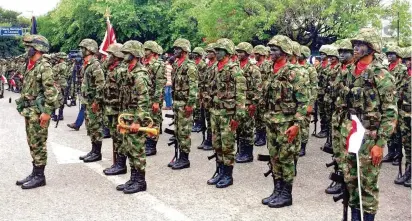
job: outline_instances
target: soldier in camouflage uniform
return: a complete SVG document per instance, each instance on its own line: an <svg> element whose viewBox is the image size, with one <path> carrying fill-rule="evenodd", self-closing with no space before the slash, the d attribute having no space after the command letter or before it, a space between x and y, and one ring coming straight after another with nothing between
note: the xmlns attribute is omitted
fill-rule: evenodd
<svg viewBox="0 0 412 221"><path fill-rule="evenodd" d="M236 49L239 59L240 67L246 80L246 107L249 116L245 118L240 122L240 126L237 132L238 140L238 152L236 156L236 163L245 163L254 161L253 160L254 130L255 126L255 117L258 105L259 105L262 93L262 80L260 71L258 66L254 64L250 61L249 57L253 52L253 47L250 43L242 42L237 45Z"/></svg>
<svg viewBox="0 0 412 221"><path fill-rule="evenodd" d="M400 55L405 62L406 66L406 71L400 72L397 79L396 86L397 88L399 117L398 120L399 126L401 133L402 145L405 151L405 172L402 177L398 177L394 182L399 185L403 185L406 187L411 187L411 100L411 96L412 92L411 87L411 78L412 74L411 67L411 61L412 47L407 47L409 48L404 48Z"/></svg>
<svg viewBox="0 0 412 221"><path fill-rule="evenodd" d="M5 83L6 83L8 82L3 82L3 78L4 76L5 78L6 66L5 68L6 60L4 59L0 59L0 76L2 79L0 79L0 99L4 97L4 89Z"/></svg>
<svg viewBox="0 0 412 221"><path fill-rule="evenodd" d="M191 50L189 41L185 39L179 38L173 44L176 60L173 66L172 76L173 104L174 118L176 138L179 146L179 156L177 160L169 163L168 166L174 169L178 169L189 168L190 166L189 156L191 144L191 131L193 123L193 111L195 107L198 93L198 72L195 63L188 58L188 54Z"/></svg>
<svg viewBox="0 0 412 221"><path fill-rule="evenodd" d="M211 85L212 80L216 74L217 67L216 52L214 48L215 44L211 43L207 45L206 50L208 61L206 68L203 72L199 72L199 87L200 103L200 107L203 108L205 120L207 124L206 134L206 138L198 148L198 149L209 150L213 150L212 143L212 134L211 117L210 110L212 103L211 96L212 92Z"/></svg>
<svg viewBox="0 0 412 221"><path fill-rule="evenodd" d="M310 57L311 53L310 49L306 46L301 45L300 50L302 55L298 57L298 63L308 72L309 82L308 93L309 101L308 108L308 112L303 123L303 125L301 131L302 132L301 137L301 149L299 155L300 157L305 156L306 152L306 146L308 142L309 136L309 127L311 119L311 115L317 97L318 89L318 81L316 69L314 67L307 63L307 59Z"/></svg>
<svg viewBox="0 0 412 221"><path fill-rule="evenodd" d="M158 55L162 54L162 49L156 42L152 41L146 41L143 46L145 53L145 58L143 61L144 66L148 69L150 82L149 83L149 92L150 96L152 113L152 117L156 126L161 127L162 121L162 109L163 101L164 87L166 83L165 68L165 63L160 59L158 59ZM151 137L147 136L146 147L146 155L149 156L157 154L156 146L158 141L158 135Z"/></svg>
<svg viewBox="0 0 412 221"><path fill-rule="evenodd" d="M267 129L269 154L271 159L272 171L274 183L274 189L271 195L263 199L262 203L272 208L278 208L292 205L292 189L295 167L295 163L299 155L300 147L300 135L299 131L303 124L307 111L308 100L306 87L307 81L301 67L288 63L288 57L293 55L291 40L287 37L282 35L276 35L269 41L268 45L271 49L270 54L274 63L273 72L264 87L263 92L263 98L261 108L264 108L264 117Z"/></svg>
<svg viewBox="0 0 412 221"><path fill-rule="evenodd" d="M17 109L21 116L25 117L25 123L27 140L32 158L33 169L31 174L24 179L16 182L17 185L21 185L22 189L30 189L46 185L44 170L47 163L47 152L46 143L48 135L48 128L50 120L50 115L57 105L57 97L58 93L53 84L52 71L50 64L41 58L43 53L47 53L50 47L47 39L40 35L26 35L23 39L29 59L26 71L24 75L25 79L20 98L16 100Z"/></svg>
<svg viewBox="0 0 412 221"><path fill-rule="evenodd" d="M388 154L383 158L382 162L392 162L393 165L400 165L402 158L402 150L401 131L399 131L399 124L395 130L388 142ZM405 75L407 67L401 63L401 55L402 51L400 47L396 46L389 46L386 53L389 63L389 71L395 79L396 82L399 78ZM398 118L398 122L402 121ZM398 108L400 108L399 106L398 104Z"/></svg>
<svg viewBox="0 0 412 221"><path fill-rule="evenodd" d="M83 59L83 65L79 75L83 76L81 88L82 100L81 102L86 105L86 111L85 116L87 132L91 139L92 148L90 152L83 156L79 157L79 159L84 161L85 163L99 161L102 159L101 151L102 143L102 134L103 104L104 80L104 74L98 60L95 56L98 51L98 45L93 39L83 39L79 45Z"/></svg>
<svg viewBox="0 0 412 221"><path fill-rule="evenodd" d="M54 58L57 60L57 64L53 66L53 77L54 83L59 93L58 98L58 99L60 106L58 110L58 115L55 114L55 111L53 111L52 116L52 120L55 121L59 120L63 120L63 112L65 99L66 95L67 81L66 76L67 78L67 65L64 59L67 57L67 54L63 52L60 52L56 54Z"/></svg>
<svg viewBox="0 0 412 221"><path fill-rule="evenodd" d="M213 134L212 141L217 163L217 172L212 178L207 181L207 185L214 185L218 188L225 188L233 184L233 168L235 160L235 135L240 122L246 117L246 80L238 64L231 61L231 57L235 52L235 46L230 39L223 38L218 40L214 46L216 53L218 62L215 71L214 79L210 79L210 97L212 100L211 116L212 134Z"/></svg>
<svg viewBox="0 0 412 221"><path fill-rule="evenodd" d="M329 46L330 45L322 45L320 49L319 49L321 60L321 64L315 68L318 74L318 90L317 103L320 120L321 127L321 131L317 134L315 136L319 138L326 138L327 136L327 117L325 111L325 105L324 98L327 85L326 80L327 80L328 58L326 52Z"/></svg>
<svg viewBox="0 0 412 221"><path fill-rule="evenodd" d="M364 213L364 221L373 221L378 208L379 189L377 184L383 152L385 146L396 125L397 111L395 95L396 91L393 77L381 63L377 53L381 53L381 37L379 33L372 28L363 28L351 41L354 48L354 56L356 61L351 72L342 84L344 88L339 88L339 92L344 93L339 97L344 97L346 102L346 106L343 111L343 116L346 116L341 127L341 134L348 134L352 127L352 121L349 115L357 115L366 131L358 155L360 163L361 187L358 186L356 156L350 153L346 156L344 171L345 180L350 197L349 202L352 212L352 220L361 220L361 216L359 206L362 201ZM358 188L361 188L362 192L361 200L358 194ZM346 136L341 139L346 141Z"/></svg>
<svg viewBox="0 0 412 221"><path fill-rule="evenodd" d="M203 57L205 53L204 49L200 47L195 47L192 52L193 60L195 63L198 71L199 79L199 88L200 86L200 77L205 71L207 66L204 60L203 61ZM194 111L194 117L193 115L194 120L194 124L192 128L192 132L201 132L202 130L205 126L203 122L204 122L201 109L200 101L201 97L199 96L196 102L196 107Z"/></svg>
<svg viewBox="0 0 412 221"><path fill-rule="evenodd" d="M104 118L105 126L109 129L112 140L113 147L114 161L113 165L109 168L104 169L103 172L106 175L114 175L123 174L127 173L126 160L127 159L124 150L120 148L122 147L122 138L117 130L118 119L120 106L119 99L119 78L118 74L119 70L123 70L122 64L124 55L121 51L123 45L119 43L112 43L108 48L106 52L108 53L107 61L108 67L104 70L106 73L106 78L104 86Z"/></svg>
<svg viewBox="0 0 412 221"><path fill-rule="evenodd" d="M124 60L127 66L128 67L121 68L118 74L119 90L119 95L120 113L128 114L132 114L134 117L128 117L126 120L131 122L130 129L129 131L122 135L122 148L129 159L131 170L130 180L123 184L116 186L117 191L122 191L126 194L130 194L142 191L146 191L147 187L145 177L146 159L145 148L146 136L144 132L139 131L140 126L147 125L146 119L152 115L149 112L150 99L149 78L150 72L140 63L144 56L143 46L139 41L130 40L125 43L121 49L121 51L124 55Z"/></svg>
<svg viewBox="0 0 412 221"><path fill-rule="evenodd" d="M272 69L272 63L271 61L266 59L266 58L269 54L269 52L265 46L262 45L258 45L254 47L253 51L255 58L257 62L256 64L259 68L261 75L262 83L262 87L267 81L267 80L271 73ZM255 117L255 121L256 135L254 145L258 146L262 146L266 145L266 128L264 124L264 122L262 118L263 114L259 113L263 110L259 108L258 107Z"/></svg>

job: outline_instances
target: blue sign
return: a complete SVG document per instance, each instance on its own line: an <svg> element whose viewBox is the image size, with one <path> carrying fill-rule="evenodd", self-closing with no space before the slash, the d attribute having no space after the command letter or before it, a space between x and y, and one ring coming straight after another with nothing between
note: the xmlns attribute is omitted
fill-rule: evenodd
<svg viewBox="0 0 412 221"><path fill-rule="evenodd" d="M0 36L22 36L23 34L23 29L18 27L0 27Z"/></svg>

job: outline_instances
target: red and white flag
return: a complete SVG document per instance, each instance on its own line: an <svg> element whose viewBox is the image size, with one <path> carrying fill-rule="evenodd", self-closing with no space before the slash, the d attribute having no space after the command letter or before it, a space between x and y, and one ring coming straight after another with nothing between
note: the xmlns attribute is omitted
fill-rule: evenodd
<svg viewBox="0 0 412 221"><path fill-rule="evenodd" d="M356 115L351 115L352 123L352 127L346 140L346 147L348 152L353 153L358 153L361 147L365 131L365 129L360 121Z"/></svg>
<svg viewBox="0 0 412 221"><path fill-rule="evenodd" d="M2 76L0 77L1 81L5 84L7 83L7 80L4 75L0 75Z"/></svg>
<svg viewBox="0 0 412 221"><path fill-rule="evenodd" d="M102 54L106 56L108 56L107 55L106 51L111 44L116 43L116 38L114 30L112 26L108 17L107 18L107 22L106 20L107 26L107 30L106 30L104 38L100 46L99 51Z"/></svg>

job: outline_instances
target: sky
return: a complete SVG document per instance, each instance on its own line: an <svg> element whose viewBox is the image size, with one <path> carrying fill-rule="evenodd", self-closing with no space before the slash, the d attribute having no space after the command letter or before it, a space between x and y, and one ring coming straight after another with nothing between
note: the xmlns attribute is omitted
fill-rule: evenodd
<svg viewBox="0 0 412 221"><path fill-rule="evenodd" d="M0 0L0 7L4 8L5 9L21 12L23 16L27 17L43 15L55 8L57 4L60 0Z"/></svg>

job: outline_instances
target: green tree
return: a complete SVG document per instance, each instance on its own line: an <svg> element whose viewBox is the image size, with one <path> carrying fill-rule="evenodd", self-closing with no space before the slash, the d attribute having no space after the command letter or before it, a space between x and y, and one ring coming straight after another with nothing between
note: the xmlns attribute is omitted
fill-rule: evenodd
<svg viewBox="0 0 412 221"><path fill-rule="evenodd" d="M395 0L385 8L385 13L384 18L389 20L390 24L389 28L394 30L391 37L398 38L397 34L399 29L399 40L398 44L403 47L410 46L412 39L412 27L411 22L412 18L411 11L411 5L410 1L406 0Z"/></svg>
<svg viewBox="0 0 412 221"><path fill-rule="evenodd" d="M7 10L0 7L0 27L20 27L25 28L29 27L30 23L30 20L26 18L20 16L21 13L10 10ZM24 48L22 44L21 43L21 37L0 37L0 57L3 57L16 56L21 54L24 53Z"/></svg>

